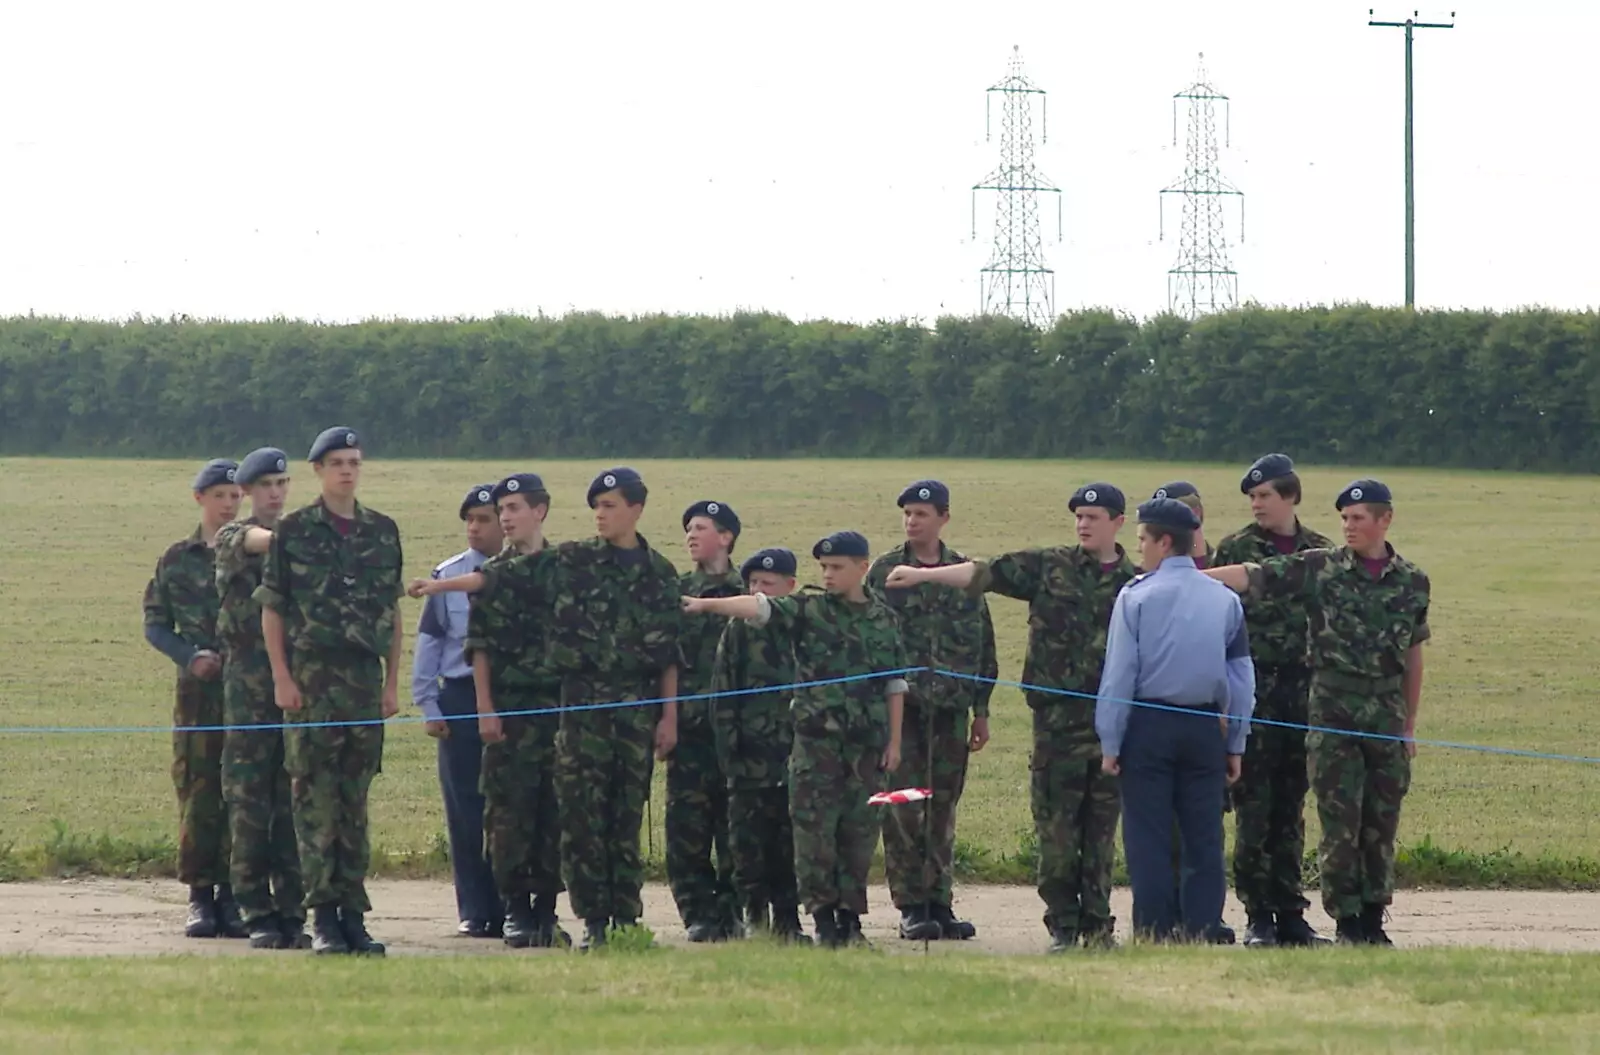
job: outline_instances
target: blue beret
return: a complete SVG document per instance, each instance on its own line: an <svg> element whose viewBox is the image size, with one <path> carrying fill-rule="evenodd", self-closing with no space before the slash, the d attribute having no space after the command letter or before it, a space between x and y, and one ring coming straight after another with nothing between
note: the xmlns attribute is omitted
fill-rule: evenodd
<svg viewBox="0 0 1600 1055"><path fill-rule="evenodd" d="M287 456L282 450L270 447L263 447L250 452L240 464L236 476L236 482L247 487L263 476L287 472Z"/></svg>
<svg viewBox="0 0 1600 1055"><path fill-rule="evenodd" d="M1191 508L1175 498L1163 497L1152 499L1140 505L1137 510L1138 522L1174 530L1198 530L1201 526L1197 515Z"/></svg>
<svg viewBox="0 0 1600 1055"><path fill-rule="evenodd" d="M460 506L459 513L460 519L465 520L470 509L492 505L494 500L493 492L496 485L489 483L483 483L473 487L466 495Z"/></svg>
<svg viewBox="0 0 1600 1055"><path fill-rule="evenodd" d="M1176 481L1164 485L1155 491L1151 498L1166 498L1179 499L1191 496L1198 499L1200 495L1197 489L1192 483L1185 481Z"/></svg>
<svg viewBox="0 0 1600 1055"><path fill-rule="evenodd" d="M204 464L194 479L192 489L196 492L201 492L218 485L236 483L238 464L230 459L213 459Z"/></svg>
<svg viewBox="0 0 1600 1055"><path fill-rule="evenodd" d="M1254 462L1241 480L1241 493L1248 494L1250 490L1260 485L1286 476L1295 472L1294 463L1286 454L1272 453L1263 456Z"/></svg>
<svg viewBox="0 0 1600 1055"><path fill-rule="evenodd" d="M634 485L643 488L643 480L638 472L629 467L616 467L602 472L590 484L587 495L587 504L593 509L598 496L609 491Z"/></svg>
<svg viewBox="0 0 1600 1055"><path fill-rule="evenodd" d="M795 554L787 548L767 548L758 551L745 560L740 569L741 577L747 582L753 572L769 572L793 578L797 572L797 559Z"/></svg>
<svg viewBox="0 0 1600 1055"><path fill-rule="evenodd" d="M1095 482L1080 487L1069 500L1069 511L1076 512L1080 506L1097 506L1105 509L1113 515L1124 515L1126 508L1125 497L1119 489L1109 483Z"/></svg>
<svg viewBox="0 0 1600 1055"><path fill-rule="evenodd" d="M548 493L540 476L534 473L518 473L508 476L491 487L491 500L497 502L511 495L534 493L539 495L541 501L547 497Z"/></svg>
<svg viewBox="0 0 1600 1055"><path fill-rule="evenodd" d="M897 504L902 508L910 503L928 503L941 510L947 510L951 501L948 487L938 480L920 480L909 485L898 497Z"/></svg>
<svg viewBox="0 0 1600 1055"><path fill-rule="evenodd" d="M856 531L840 531L832 534L818 541L813 548L813 557L819 559L826 556L864 558L870 557L870 548L867 538Z"/></svg>
<svg viewBox="0 0 1600 1055"><path fill-rule="evenodd" d="M1370 503L1392 504L1392 493L1386 485L1376 479L1364 478L1350 483L1340 492L1335 502L1335 509L1341 511L1351 504Z"/></svg>
<svg viewBox="0 0 1600 1055"><path fill-rule="evenodd" d="M713 500L703 500L688 507L684 512L682 518L682 526L686 530L692 518L699 516L709 517L720 529L730 532L736 539L741 531L741 522L735 511L725 503Z"/></svg>
<svg viewBox="0 0 1600 1055"><path fill-rule="evenodd" d="M344 426L336 426L323 431L314 441L307 459L311 463L319 462L332 451L340 449L360 449L360 442L354 430Z"/></svg>

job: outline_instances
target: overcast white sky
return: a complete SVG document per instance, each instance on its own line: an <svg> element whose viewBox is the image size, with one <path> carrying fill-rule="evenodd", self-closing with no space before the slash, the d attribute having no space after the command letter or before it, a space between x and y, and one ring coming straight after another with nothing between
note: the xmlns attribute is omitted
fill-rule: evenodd
<svg viewBox="0 0 1600 1055"><path fill-rule="evenodd" d="M450 2L88 3L10 0L0 15L0 313L322 318L481 315L498 311L717 312L759 307L801 318L925 318L976 310L993 204L980 198L977 242L970 237L969 188L995 166L997 143L984 143L984 89L1003 77L1013 43L1049 99L1049 142L1039 147L1040 168L1065 191L1065 241L1057 245L1048 209L1046 258L1057 270L1057 307L1110 306L1144 317L1163 308L1176 242L1157 242L1158 191L1182 172L1182 144L1171 146L1171 95L1191 82L1198 52L1235 107L1222 170L1246 193L1247 241L1233 249L1242 295L1271 305L1360 300L1402 300L1402 31L1366 27L1368 2L1266 3L899 2L715 3ZM1595 79L1600 4L1524 1L1457 5L1457 28L1417 33L1418 303L1429 307L1595 306L1600 300ZM1378 7L1378 17L1403 19L1410 6Z"/></svg>

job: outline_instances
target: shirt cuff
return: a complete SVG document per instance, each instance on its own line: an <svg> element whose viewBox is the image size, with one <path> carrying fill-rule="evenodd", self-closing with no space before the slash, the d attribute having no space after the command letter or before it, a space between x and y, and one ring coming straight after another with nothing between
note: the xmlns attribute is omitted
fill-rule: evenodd
<svg viewBox="0 0 1600 1055"><path fill-rule="evenodd" d="M908 690L908 684L906 679L902 677L896 677L889 680L886 684L886 696L892 696L898 694L905 694Z"/></svg>
<svg viewBox="0 0 1600 1055"><path fill-rule="evenodd" d="M1263 595L1264 575L1262 567L1259 563L1248 562L1243 565L1247 575L1247 590L1245 596L1251 601L1260 601Z"/></svg>
<svg viewBox="0 0 1600 1055"><path fill-rule="evenodd" d="M993 580L993 576L988 561L973 561L973 572L972 577L964 590L965 594L971 597L979 597L986 593Z"/></svg>
<svg viewBox="0 0 1600 1055"><path fill-rule="evenodd" d="M263 607L281 612L284 607L284 596L263 584L257 587L252 594L252 599Z"/></svg>
<svg viewBox="0 0 1600 1055"><path fill-rule="evenodd" d="M772 614L771 601L767 596L758 592L754 596L757 602L758 610L756 616L745 620L748 624L758 628L764 627L770 622Z"/></svg>

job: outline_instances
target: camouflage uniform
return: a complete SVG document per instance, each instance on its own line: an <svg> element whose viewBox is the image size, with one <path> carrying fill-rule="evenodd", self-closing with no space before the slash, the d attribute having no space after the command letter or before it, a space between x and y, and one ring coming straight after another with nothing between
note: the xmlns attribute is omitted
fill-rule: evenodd
<svg viewBox="0 0 1600 1055"><path fill-rule="evenodd" d="M929 668L911 675L903 711L901 774L920 784L931 781L932 800L885 809L882 820L886 870L893 902L901 910L927 905L950 907L957 807L964 788L969 752L969 716L986 717L998 672L993 627L985 599L957 589L927 583L908 589L887 590L883 584L891 570L900 565L920 566L908 542L878 557L869 571L868 583L897 613L909 665ZM931 567L967 562L967 558L941 542L939 559ZM970 674L990 680L978 682L948 677L939 671Z"/></svg>
<svg viewBox="0 0 1600 1055"><path fill-rule="evenodd" d="M1264 599L1300 599L1309 610L1309 654L1312 678L1308 712L1310 725L1402 737L1408 710L1402 689L1409 648L1429 640L1430 584L1425 572L1388 549L1390 559L1379 578L1373 579L1352 549L1318 549L1248 564L1251 603ZM1402 741L1313 732L1307 735L1310 779L1323 831L1319 855L1323 906L1330 916L1342 921L1392 901L1394 848L1401 803L1410 783L1410 761Z"/></svg>
<svg viewBox="0 0 1600 1055"><path fill-rule="evenodd" d="M221 770L224 794L228 804L233 848L231 867L232 887L246 925L274 915L291 924L304 921L304 894L294 828L289 776L286 767L283 729L249 730L253 725L280 725L285 720L275 701L272 673L262 633L261 606L252 596L262 580L265 556L247 553L244 543L249 528L264 526L254 516L225 525L216 536L216 586L222 600L218 626L223 651L224 714L229 730L225 735Z"/></svg>
<svg viewBox="0 0 1600 1055"><path fill-rule="evenodd" d="M887 689L902 674L797 689L793 701L794 743L790 759L790 790L798 891L810 914L837 907L860 916L867 913L867 878L880 827L867 800L880 785L881 757L889 741ZM895 612L874 597L859 605L807 586L801 593L767 600L767 628L794 644L795 682L803 683L856 676L908 667Z"/></svg>
<svg viewBox="0 0 1600 1055"><path fill-rule="evenodd" d="M1024 693L1033 715L1033 748L1030 763L1030 795L1038 847L1038 892L1046 907L1045 927L1091 938L1109 934L1114 923L1109 911L1115 835L1120 810L1119 781L1101 770L1101 750L1094 723L1095 699L1102 673L1110 615L1117 594L1138 572L1119 544L1118 562L1107 570L1079 545L1017 551L978 565L968 591L974 595L989 591L1029 602L1030 636L1022 681L1039 689L1063 690L1067 694L1030 690Z"/></svg>
<svg viewBox="0 0 1600 1055"><path fill-rule="evenodd" d="M212 887L229 883L230 840L228 814L221 783L224 734L220 730L205 732L173 732L172 776L179 804L179 880L191 887ZM215 584L215 555L197 528L193 535L172 544L161 558L143 596L144 623L175 631L189 646L217 651L218 596ZM223 724L223 682L204 681L179 670L173 719L176 727L219 726Z"/></svg>
<svg viewBox="0 0 1600 1055"><path fill-rule="evenodd" d="M556 744L556 788L560 816L562 869L573 911L582 919L636 922L643 913L639 835L652 774L655 728L661 716L660 704L582 709L593 705L659 699L659 675L680 663L681 609L677 572L641 535L637 549L621 550L598 538L561 544L537 558L520 557L484 570L486 595L504 587L516 593L517 603L547 620L547 659L560 674L562 708Z"/></svg>
<svg viewBox="0 0 1600 1055"><path fill-rule="evenodd" d="M729 929L738 909L733 883L733 866L729 845L729 790L717 756L713 700L684 700L679 704L678 741L667 767L666 838L666 864L673 895L685 926L716 922ZM726 619L712 615L698 615L685 618L682 647L685 664L680 673L678 689L681 698L712 692L713 666ZM744 593L742 580L737 568L715 576L698 569L681 577L680 594L695 597L730 597Z"/></svg>
<svg viewBox="0 0 1600 1055"><path fill-rule="evenodd" d="M1238 897L1252 915L1304 912L1310 903L1302 896L1301 875L1304 846L1303 805L1309 787L1305 730L1258 724L1252 726L1240 778L1230 792L1237 817L1232 871ZM1246 603L1246 622L1256 674L1256 718L1279 722L1306 724L1310 671L1306 661L1307 617L1304 605L1290 601L1265 599ZM1253 523L1221 541L1211 566L1260 562L1280 555L1269 532ZM1328 538L1301 525L1297 519L1294 540L1295 552L1330 547Z"/></svg>
<svg viewBox="0 0 1600 1055"><path fill-rule="evenodd" d="M370 912L364 881L370 858L367 797L371 782L380 769L385 729L380 721L384 662L390 651L402 581L402 550L399 529L389 517L357 503L348 538L342 535L322 499L281 518L265 561L262 583L253 596L282 617L291 675L302 696L302 710L285 713L285 750L307 907L336 906L343 912ZM328 726L315 723L369 721L368 725Z"/></svg>
<svg viewBox="0 0 1600 1055"><path fill-rule="evenodd" d="M490 595L479 595L472 604L464 650L468 657L481 650L489 659L491 692L496 712L549 710L547 714L513 715L502 718L503 741L484 744L481 787L485 802L484 821L485 843L497 890L506 901L559 894L564 888L560 872L560 834L555 783L555 742L559 725L560 677L545 662L542 612L519 605L514 591L502 590ZM509 548L485 562L485 568L502 566L519 555ZM530 563L549 554L548 542L540 552L526 557Z"/></svg>
<svg viewBox="0 0 1600 1055"><path fill-rule="evenodd" d="M770 908L775 919L798 908L788 774L794 731L790 708L792 689L766 693L746 693L715 700L716 743L728 787L729 845L735 886L746 919L761 920ZM796 682L793 644L781 627L754 628L743 620L730 620L725 627L715 655L711 692L790 686Z"/></svg>

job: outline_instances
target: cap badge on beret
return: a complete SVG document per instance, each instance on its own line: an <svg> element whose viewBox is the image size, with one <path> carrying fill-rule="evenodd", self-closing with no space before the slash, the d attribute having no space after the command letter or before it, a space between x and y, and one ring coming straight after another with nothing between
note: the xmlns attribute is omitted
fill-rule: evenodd
<svg viewBox="0 0 1600 1055"><path fill-rule="evenodd" d="M1096 490L1091 489L1084 492L1084 497L1085 501L1092 504L1097 500L1098 496Z"/></svg>
<svg viewBox="0 0 1600 1055"><path fill-rule="evenodd" d="M1164 488L1158 488L1154 496L1156 498L1165 498L1168 496L1167 489L1163 487Z"/></svg>
<svg viewBox="0 0 1600 1055"><path fill-rule="evenodd" d="M235 482L236 478L236 469L228 469L225 474L228 482Z"/></svg>
<svg viewBox="0 0 1600 1055"><path fill-rule="evenodd" d="M1350 497L1353 501L1360 501L1363 496L1363 490L1359 487L1354 487L1349 491Z"/></svg>
<svg viewBox="0 0 1600 1055"><path fill-rule="evenodd" d="M491 497L490 491L480 489L477 493L477 500L482 503L487 503Z"/></svg>
<svg viewBox="0 0 1600 1055"><path fill-rule="evenodd" d="M346 433L345 440L346 446L355 446L358 441L356 433L352 431Z"/></svg>
<svg viewBox="0 0 1600 1055"><path fill-rule="evenodd" d="M920 499L928 499L931 497L931 493L930 489L926 487L919 488L918 495Z"/></svg>
<svg viewBox="0 0 1600 1055"><path fill-rule="evenodd" d="M507 491L512 492L516 492L520 490L520 481L514 478L507 481L506 486Z"/></svg>
<svg viewBox="0 0 1600 1055"><path fill-rule="evenodd" d="M709 515L716 516L720 511L720 507L718 503L714 502L709 502L706 507L706 510Z"/></svg>
<svg viewBox="0 0 1600 1055"><path fill-rule="evenodd" d="M614 487L616 484L616 477L612 474L607 473L602 479L602 483L607 487Z"/></svg>
<svg viewBox="0 0 1600 1055"><path fill-rule="evenodd" d="M1251 471L1250 476L1253 481L1258 481L1262 480L1263 476L1262 470L1258 468Z"/></svg>
<svg viewBox="0 0 1600 1055"><path fill-rule="evenodd" d="M833 543L831 539L825 539L820 544L821 552L828 553L832 552L833 547Z"/></svg>
<svg viewBox="0 0 1600 1055"><path fill-rule="evenodd" d="M775 564L773 557L770 555L762 558L761 565L765 570L770 570L774 568Z"/></svg>
<svg viewBox="0 0 1600 1055"><path fill-rule="evenodd" d="M286 468L286 459L281 457L276 460L276 467L278 471L284 471Z"/></svg>

